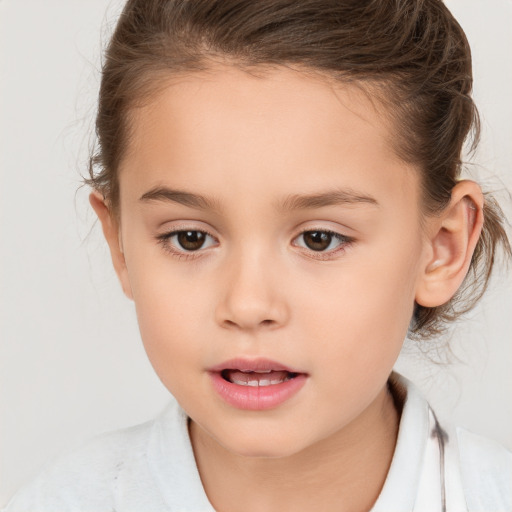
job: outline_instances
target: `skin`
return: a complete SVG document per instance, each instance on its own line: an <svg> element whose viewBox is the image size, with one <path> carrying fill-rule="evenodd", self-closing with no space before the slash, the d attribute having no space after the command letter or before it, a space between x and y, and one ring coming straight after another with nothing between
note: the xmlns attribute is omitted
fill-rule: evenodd
<svg viewBox="0 0 512 512"><path fill-rule="evenodd" d="M369 511L384 484L396 441L399 418L386 384L401 348L416 302L430 307L448 301L463 281L482 225L482 196L478 185L465 180L455 187L450 205L441 216L422 217L418 170L398 159L390 143L395 131L383 109L354 86L333 85L289 68L271 69L258 77L220 64L209 71L175 79L146 105L134 112L133 135L120 168L120 203L117 217L96 191L90 201L100 218L124 292L135 302L143 343L158 376L190 416L190 434L202 481L210 501L218 512L262 510ZM227 404L213 389L207 369L234 357L268 358L308 374L305 386L283 405L267 411L243 411ZM341 191L366 198L313 207L290 208L292 196L308 196ZM202 249L187 252L169 234L178 229L210 233ZM209 198L209 204L183 204L162 194L140 200L143 195L162 187ZM339 234L325 251L314 251L306 245L302 231L331 231Z"/></svg>

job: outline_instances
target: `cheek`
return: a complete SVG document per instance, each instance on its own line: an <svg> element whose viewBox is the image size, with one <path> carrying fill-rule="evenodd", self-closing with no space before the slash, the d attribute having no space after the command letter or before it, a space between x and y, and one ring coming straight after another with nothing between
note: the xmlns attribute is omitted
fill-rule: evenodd
<svg viewBox="0 0 512 512"><path fill-rule="evenodd" d="M203 279L199 282L178 275L175 268L165 262L161 264L154 259L151 264L133 265L130 277L140 332L146 352L155 370L166 386L172 390L173 385L187 366L198 367L196 360L208 343L204 333L209 321L205 312L210 308L211 300L207 292L208 288Z"/></svg>
<svg viewBox="0 0 512 512"><path fill-rule="evenodd" d="M312 284L308 294L303 294L302 309L306 310L308 305L313 314L309 315L309 337L314 336L318 341L318 346L328 359L336 351L335 357L339 360L361 361L371 365L378 365L382 358L392 360L397 356L407 332L414 307L415 286L418 269L418 260L419 250L415 245L400 251L385 251L380 248L375 248L375 253L361 251L361 255L347 260L347 264ZM339 338L339 343L328 342Z"/></svg>

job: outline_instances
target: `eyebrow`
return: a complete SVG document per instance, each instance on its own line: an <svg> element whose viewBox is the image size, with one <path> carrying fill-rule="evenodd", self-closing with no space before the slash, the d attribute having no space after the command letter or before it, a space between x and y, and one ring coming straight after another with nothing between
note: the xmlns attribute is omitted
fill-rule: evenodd
<svg viewBox="0 0 512 512"><path fill-rule="evenodd" d="M335 190L306 195L296 194L287 196L283 201L278 204L277 209L284 212L308 209L316 209L331 206L348 206L362 204L369 204L375 206L379 206L377 200L371 196L346 189L348 190ZM158 201L178 203L188 207L203 210L220 210L219 203L214 199L190 192L163 187L158 186L141 195L140 200L144 202Z"/></svg>
<svg viewBox="0 0 512 512"><path fill-rule="evenodd" d="M196 209L205 210L219 210L218 202L212 198L180 190L172 189L165 187L155 187L142 195L139 200L145 202L156 201L173 202Z"/></svg>
<svg viewBox="0 0 512 512"><path fill-rule="evenodd" d="M279 205L279 209L283 211L288 211L308 209L313 209L331 206L349 206L361 204L368 204L374 206L379 206L378 201L371 196L348 189L344 190L335 190L306 195L302 195L296 194L286 197L283 202Z"/></svg>

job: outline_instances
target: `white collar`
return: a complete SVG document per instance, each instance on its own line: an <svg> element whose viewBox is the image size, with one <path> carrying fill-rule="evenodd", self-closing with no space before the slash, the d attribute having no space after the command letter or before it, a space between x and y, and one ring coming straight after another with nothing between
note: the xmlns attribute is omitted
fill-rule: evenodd
<svg viewBox="0 0 512 512"><path fill-rule="evenodd" d="M455 436L449 435L441 428L433 411L414 385L400 374L393 372L389 381L394 398L402 397L403 405L397 442L391 465L382 491L371 512L447 512L466 512L467 508L461 482L458 463L457 444Z"/></svg>

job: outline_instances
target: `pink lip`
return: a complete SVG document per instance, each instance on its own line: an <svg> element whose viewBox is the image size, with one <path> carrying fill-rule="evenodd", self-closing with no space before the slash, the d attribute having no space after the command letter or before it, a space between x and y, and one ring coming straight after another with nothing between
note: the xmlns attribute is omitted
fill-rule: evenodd
<svg viewBox="0 0 512 512"><path fill-rule="evenodd" d="M252 360L239 358L224 362L209 369L209 373L215 390L228 404L239 409L250 410L265 410L275 408L291 398L303 387L308 376L306 373L293 369L271 360L261 358ZM228 381L221 375L222 371L229 369L246 371L286 371L296 375L292 378L281 383L264 386L245 386Z"/></svg>
<svg viewBox="0 0 512 512"><path fill-rule="evenodd" d="M224 362L218 365L209 368L209 371L214 372L219 372L228 369L237 369L243 371L264 371L268 370L281 371L287 371L291 373L304 373L299 370L288 367L278 362L263 358L252 359L240 358L236 358Z"/></svg>

